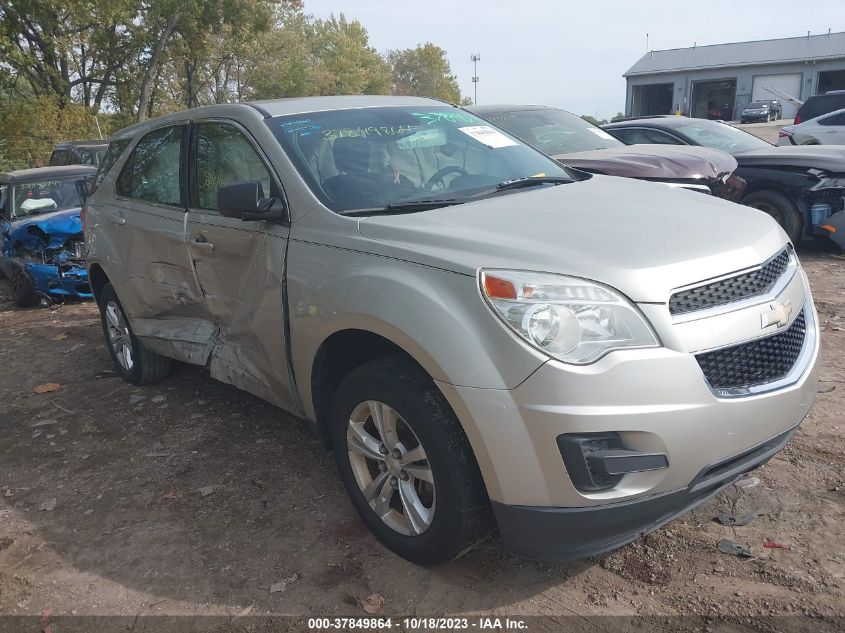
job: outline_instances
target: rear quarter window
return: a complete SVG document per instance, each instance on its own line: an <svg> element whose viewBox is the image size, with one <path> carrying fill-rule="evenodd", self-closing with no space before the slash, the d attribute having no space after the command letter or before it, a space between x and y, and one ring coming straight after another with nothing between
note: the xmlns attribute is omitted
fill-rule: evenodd
<svg viewBox="0 0 845 633"><path fill-rule="evenodd" d="M100 159L97 171L93 183L91 192L95 191L100 185L105 177L129 145L131 141L130 139L122 139L110 143L104 154Z"/></svg>

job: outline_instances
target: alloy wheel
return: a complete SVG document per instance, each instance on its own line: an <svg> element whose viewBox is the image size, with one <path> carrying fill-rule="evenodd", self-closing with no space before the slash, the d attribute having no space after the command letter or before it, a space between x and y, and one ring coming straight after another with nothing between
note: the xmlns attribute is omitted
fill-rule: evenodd
<svg viewBox="0 0 845 633"><path fill-rule="evenodd" d="M105 308L105 312L109 342L119 363L124 370L131 372L134 366L133 349L130 331L124 314L119 305L114 301L108 301Z"/></svg>
<svg viewBox="0 0 845 633"><path fill-rule="evenodd" d="M418 536L429 528L434 517L436 501L434 478L425 450L410 425L390 406L382 402L372 400L359 403L351 413L347 428L347 449L352 470L360 491L372 510L393 530L407 536Z"/></svg>

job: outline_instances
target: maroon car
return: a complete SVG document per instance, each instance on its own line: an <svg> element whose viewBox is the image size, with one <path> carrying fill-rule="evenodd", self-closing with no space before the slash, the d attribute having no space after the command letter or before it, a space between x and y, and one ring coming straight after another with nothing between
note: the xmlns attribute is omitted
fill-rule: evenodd
<svg viewBox="0 0 845 633"><path fill-rule="evenodd" d="M745 182L733 174L738 165L736 159L724 151L701 147L658 145L626 145L598 127L569 112L545 106L504 106L474 106L466 109L491 122L564 164L587 172L646 180L708 193L735 202L740 199L745 188Z"/></svg>

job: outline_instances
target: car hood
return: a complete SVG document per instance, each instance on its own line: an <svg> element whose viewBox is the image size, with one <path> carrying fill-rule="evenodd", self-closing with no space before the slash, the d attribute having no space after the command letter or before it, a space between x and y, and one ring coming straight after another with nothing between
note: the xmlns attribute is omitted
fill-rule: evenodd
<svg viewBox="0 0 845 633"><path fill-rule="evenodd" d="M774 147L733 154L741 167L763 166L782 166L787 167L814 168L835 173L845 173L845 148L829 146L790 146Z"/></svg>
<svg viewBox="0 0 845 633"><path fill-rule="evenodd" d="M10 225L10 234L12 239L29 250L39 251L45 248L59 248L63 246L67 239L74 237L82 237L82 225L80 217L80 207L65 210L29 216L13 220Z"/></svg>
<svg viewBox="0 0 845 633"><path fill-rule="evenodd" d="M680 179L711 180L733 172L737 166L737 161L730 155L719 150L702 147L676 147L654 144L644 144L622 147L556 155L552 157L563 164L587 171L632 178L659 179Z"/></svg>
<svg viewBox="0 0 845 633"><path fill-rule="evenodd" d="M595 280L615 287L637 302L665 302L674 288L756 265L769 258L786 243L786 235L766 213L694 192L672 189L651 182L596 175L586 180L413 214L361 218L358 231L365 237L380 243L372 252L474 276L479 268L504 268L562 273Z"/></svg>

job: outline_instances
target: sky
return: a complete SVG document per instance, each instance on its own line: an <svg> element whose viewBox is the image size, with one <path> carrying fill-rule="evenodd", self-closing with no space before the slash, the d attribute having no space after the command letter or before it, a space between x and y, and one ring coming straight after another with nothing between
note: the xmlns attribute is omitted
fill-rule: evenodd
<svg viewBox="0 0 845 633"><path fill-rule="evenodd" d="M429 41L445 49L464 96L473 96L471 53L478 53L478 104L535 103L564 108L573 112L608 118L625 108L625 82L622 76L646 51L784 37L845 31L845 2L841 0L814 0L716 1L594 0L575 2L564 0L451 0L357 0L345 3L334 0L304 0L304 11L322 19L343 12L348 18L359 20L369 32L371 45L381 52L399 48L408 48Z"/></svg>

